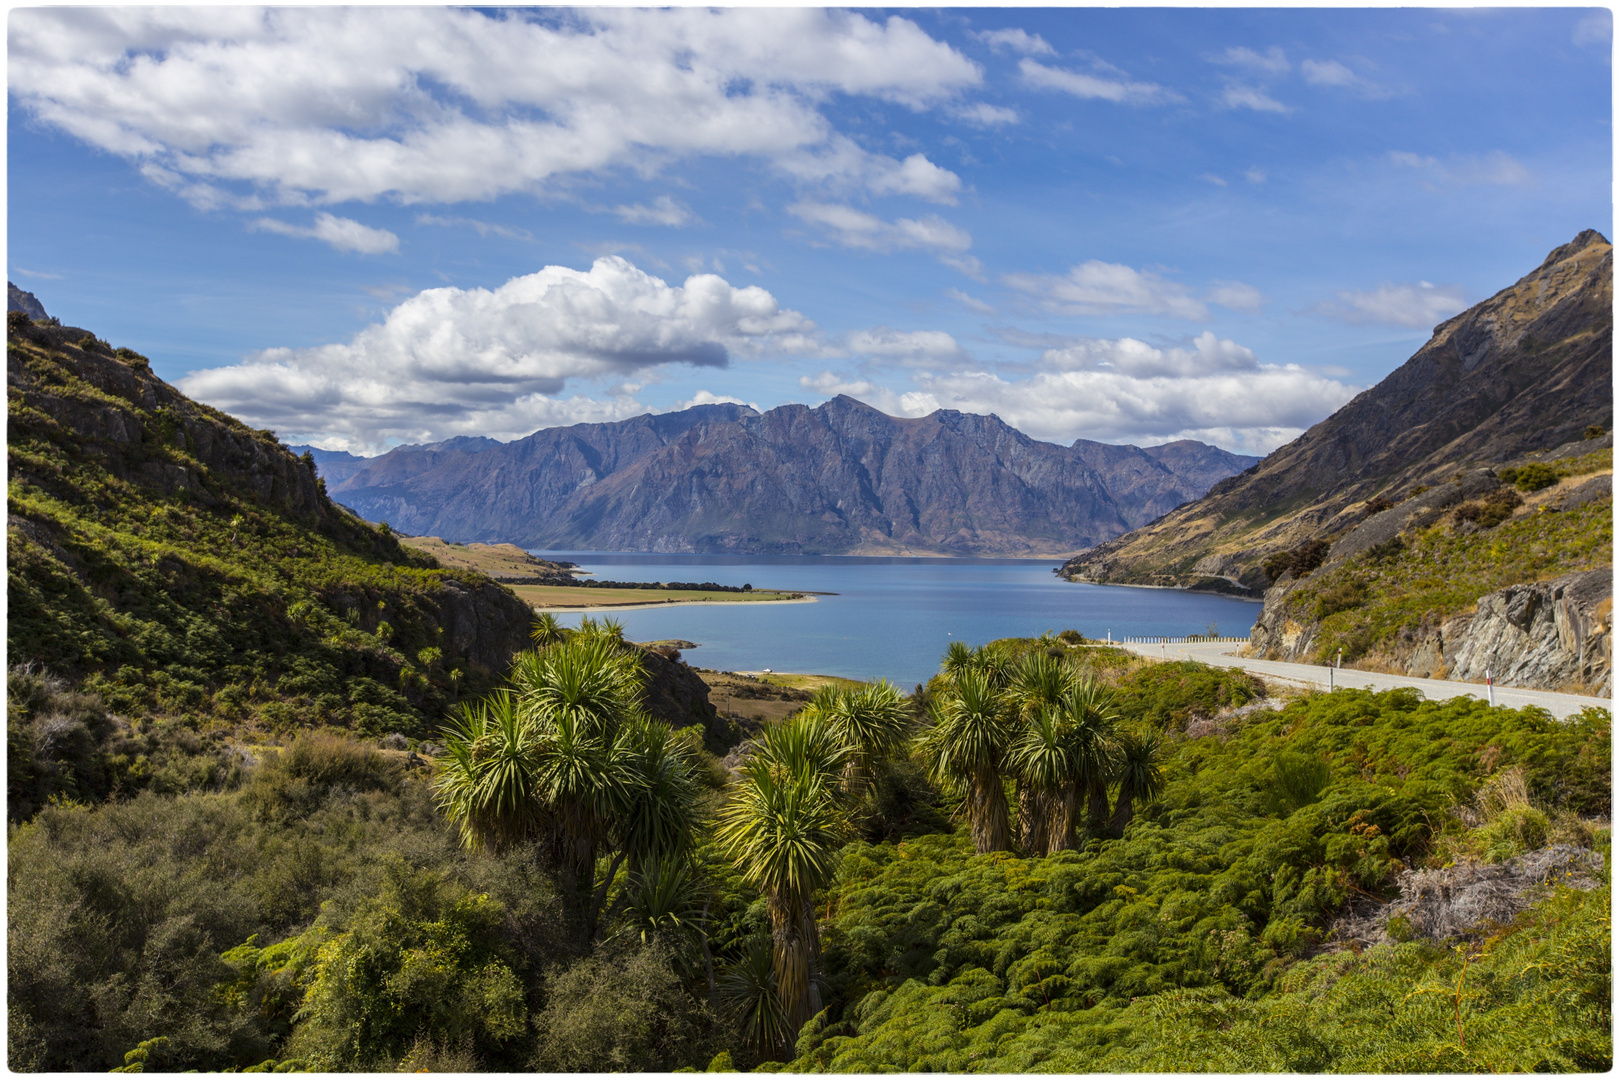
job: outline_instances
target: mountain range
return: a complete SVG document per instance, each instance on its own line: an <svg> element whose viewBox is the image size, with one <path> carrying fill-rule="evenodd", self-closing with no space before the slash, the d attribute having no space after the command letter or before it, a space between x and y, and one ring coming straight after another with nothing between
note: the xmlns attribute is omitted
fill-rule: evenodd
<svg viewBox="0 0 1620 1080"><path fill-rule="evenodd" d="M1314 541L1329 542L1357 524L1373 507L1396 505L1472 470L1500 466L1579 440L1592 429L1612 429L1613 254L1607 239L1589 229L1551 252L1541 265L1511 286L1437 326L1430 340L1399 368L1330 416L1244 472L1215 484L1206 495L1135 531L1103 543L1067 562L1059 572L1070 579L1107 583L1209 587L1222 581L1257 595L1273 582L1262 567L1267 558Z"/></svg>
<svg viewBox="0 0 1620 1080"><path fill-rule="evenodd" d="M429 445L399 447L373 460L315 453L335 497L364 517L405 531L463 541L508 541L527 548L758 553L1037 555L1078 551L1147 523L1259 460L1187 440L1144 449L1079 440L1069 447L1034 440L995 417L943 410L918 418L896 418L844 395L815 408L792 403L762 413L738 404L714 404L616 422L544 429L509 443L466 437Z"/></svg>

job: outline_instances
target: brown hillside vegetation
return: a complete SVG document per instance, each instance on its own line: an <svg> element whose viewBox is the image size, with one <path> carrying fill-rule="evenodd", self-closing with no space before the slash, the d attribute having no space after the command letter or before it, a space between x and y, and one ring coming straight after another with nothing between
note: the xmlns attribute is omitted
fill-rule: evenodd
<svg viewBox="0 0 1620 1080"><path fill-rule="evenodd" d="M1549 254L1541 266L1510 287L1438 326L1430 342L1384 380L1246 472L1217 484L1202 498L1067 562L1060 572L1072 580L1205 587L1236 582L1255 595L1272 581L1261 567L1268 556L1317 540L1328 542L1358 522L1375 498L1397 504L1424 487L1434 487L1469 469L1495 466L1580 439L1588 427L1612 427L1612 246L1590 229Z"/></svg>

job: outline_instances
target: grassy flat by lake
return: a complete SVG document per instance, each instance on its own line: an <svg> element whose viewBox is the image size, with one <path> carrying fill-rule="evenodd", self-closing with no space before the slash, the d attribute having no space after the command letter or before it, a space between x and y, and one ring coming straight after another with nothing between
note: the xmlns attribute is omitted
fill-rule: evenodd
<svg viewBox="0 0 1620 1080"><path fill-rule="evenodd" d="M810 598L801 593L781 591L757 590L750 592L666 589L621 589L573 586L510 585L511 589L525 602L540 608L587 608L640 606L704 602L735 603L779 602L809 602Z"/></svg>
<svg viewBox="0 0 1620 1080"><path fill-rule="evenodd" d="M450 543L438 537L399 535L398 540L403 545L434 556L446 568L475 570L497 579L530 577L562 572L564 568L558 563L536 558L514 544Z"/></svg>

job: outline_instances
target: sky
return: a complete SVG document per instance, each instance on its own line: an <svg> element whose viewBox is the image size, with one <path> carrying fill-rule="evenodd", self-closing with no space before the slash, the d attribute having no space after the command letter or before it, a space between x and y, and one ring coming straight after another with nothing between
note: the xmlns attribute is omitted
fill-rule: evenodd
<svg viewBox="0 0 1620 1080"><path fill-rule="evenodd" d="M7 276L63 321L140 352L189 395L296 442L364 454L467 434L513 439L543 428L735 400L762 409L848 394L891 414L992 413L1039 440L1155 444L1187 437L1258 455L1284 444L1402 364L1444 319L1508 286L1585 228L1612 238L1611 15L1607 9L583 9L55 7L11 10L8 26Z"/></svg>

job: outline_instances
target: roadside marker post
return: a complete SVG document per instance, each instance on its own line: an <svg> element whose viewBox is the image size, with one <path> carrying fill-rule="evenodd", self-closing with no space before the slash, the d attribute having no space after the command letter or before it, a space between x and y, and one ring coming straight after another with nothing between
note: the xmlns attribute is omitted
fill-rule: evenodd
<svg viewBox="0 0 1620 1080"><path fill-rule="evenodd" d="M1488 704L1493 707L1495 706L1494 697L1494 688L1492 674L1488 671L1486 673L1486 682L1488 698Z"/></svg>

